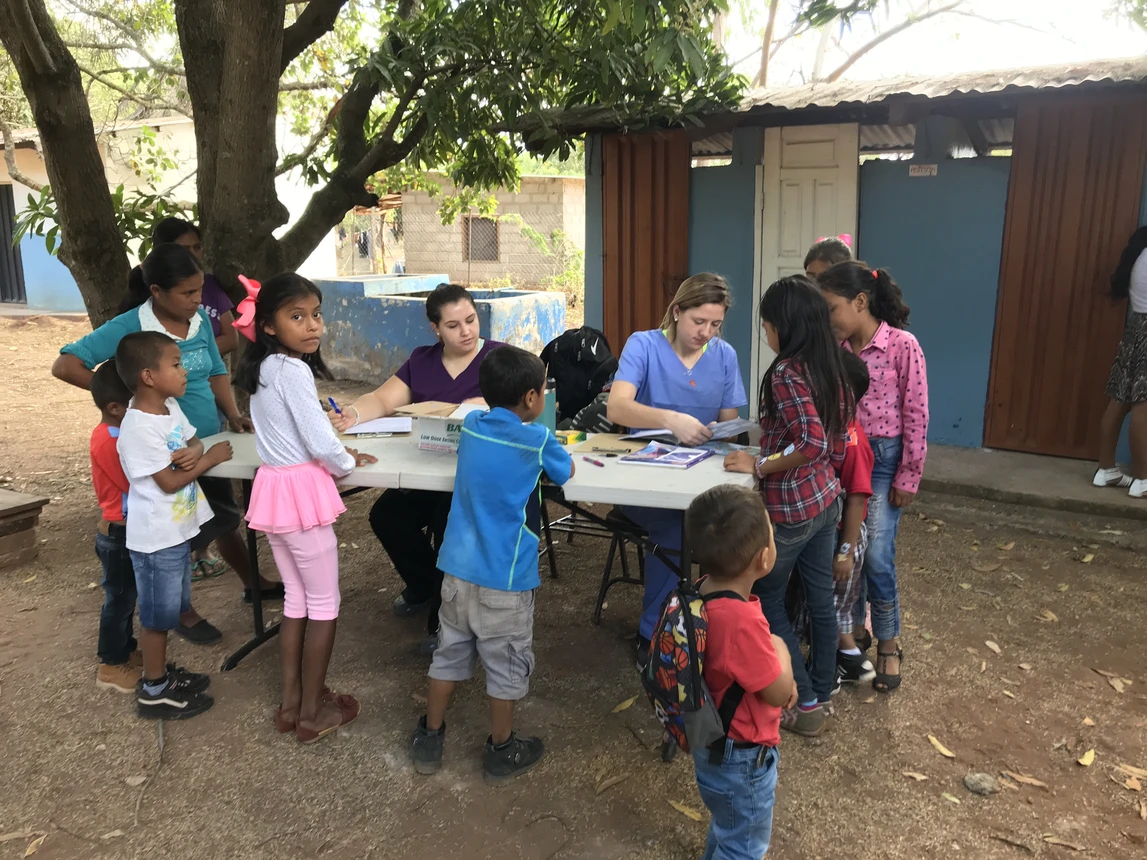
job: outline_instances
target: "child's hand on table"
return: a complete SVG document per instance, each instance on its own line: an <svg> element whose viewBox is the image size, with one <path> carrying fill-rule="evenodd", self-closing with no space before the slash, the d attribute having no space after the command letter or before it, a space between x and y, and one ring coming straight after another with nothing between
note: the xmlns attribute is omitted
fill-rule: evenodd
<svg viewBox="0 0 1147 860"><path fill-rule="evenodd" d="M377 463L378 459L373 455L361 452L346 446L346 451L355 459L356 467Z"/></svg>
<svg viewBox="0 0 1147 860"><path fill-rule="evenodd" d="M229 426L232 431L238 433L254 433L253 421L248 417L239 415L228 419Z"/></svg>
<svg viewBox="0 0 1147 860"><path fill-rule="evenodd" d="M745 451L736 451L727 454L724 460L724 470L732 472L737 472L755 474L756 458L751 454Z"/></svg>
<svg viewBox="0 0 1147 860"><path fill-rule="evenodd" d="M215 465L231 460L233 456L233 450L230 442L222 441L214 444L202 457L210 458Z"/></svg>
<svg viewBox="0 0 1147 860"><path fill-rule="evenodd" d="M202 449L199 445L193 448L189 447L183 447L171 453L171 462L173 467L181 470L188 471L194 468L202 455Z"/></svg>

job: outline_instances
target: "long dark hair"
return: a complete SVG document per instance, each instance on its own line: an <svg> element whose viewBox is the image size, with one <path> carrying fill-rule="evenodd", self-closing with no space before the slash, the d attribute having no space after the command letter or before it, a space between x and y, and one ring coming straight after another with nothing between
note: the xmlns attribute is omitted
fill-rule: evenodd
<svg viewBox="0 0 1147 860"><path fill-rule="evenodd" d="M764 375L760 390L762 414L769 419L777 418L776 405L772 389L772 379L779 362L786 361L803 377L811 390L814 404L826 434L831 437L843 434L855 412L855 400L838 345L832 332L827 301L811 279L801 274L779 279L767 289L760 303L759 311L762 321L770 323L777 331L779 348L777 356Z"/></svg>
<svg viewBox="0 0 1147 860"><path fill-rule="evenodd" d="M284 348L275 336L268 334L265 330L265 325L272 325L277 312L286 302L314 295L322 303L322 292L313 282L295 273L288 272L276 275L262 284L257 300L254 322L255 340L243 350L235 375L235 385L252 396L259 388L261 363L270 355L281 352ZM322 358L320 348L313 353L301 355L301 360L309 366L315 377L331 380L331 374Z"/></svg>
<svg viewBox="0 0 1147 860"><path fill-rule="evenodd" d="M186 234L193 233L198 239L202 239L202 235L198 227L193 223L177 217L166 217L157 223L153 229L152 240L154 244L173 243Z"/></svg>
<svg viewBox="0 0 1147 860"><path fill-rule="evenodd" d="M1130 281L1132 268L1144 250L1147 250L1147 226L1141 226L1133 233L1123 251L1118 265L1111 277L1109 293L1113 300L1120 301L1128 298L1130 294Z"/></svg>
<svg viewBox="0 0 1147 860"><path fill-rule="evenodd" d="M125 313L144 304L151 296L151 287L155 286L164 291L169 291L180 283L203 271L201 266L190 251L182 246L172 243L157 244L138 267L133 268L129 276L128 294L119 306L118 313Z"/></svg>
<svg viewBox="0 0 1147 860"><path fill-rule="evenodd" d="M894 328L903 329L908 326L910 308L904 303L902 290L886 269L871 269L868 264L860 261L846 261L834 265L817 276L817 282L822 289L851 301L863 292L868 297L868 309L874 318L886 322Z"/></svg>

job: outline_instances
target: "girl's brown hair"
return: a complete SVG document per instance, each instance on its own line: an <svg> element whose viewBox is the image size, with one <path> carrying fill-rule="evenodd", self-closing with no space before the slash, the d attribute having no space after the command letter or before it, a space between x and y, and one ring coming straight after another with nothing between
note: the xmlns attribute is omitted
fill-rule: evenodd
<svg viewBox="0 0 1147 860"><path fill-rule="evenodd" d="M676 321L674 317L674 308L681 312L709 304L720 304L727 311L732 307L732 297L726 280L721 275L710 273L700 273L687 278L679 287L664 316L661 326L672 342L676 335Z"/></svg>

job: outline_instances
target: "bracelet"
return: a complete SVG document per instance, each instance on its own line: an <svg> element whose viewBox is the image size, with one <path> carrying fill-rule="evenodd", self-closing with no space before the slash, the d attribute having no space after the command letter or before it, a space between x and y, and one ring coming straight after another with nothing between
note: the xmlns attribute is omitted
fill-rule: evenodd
<svg viewBox="0 0 1147 860"><path fill-rule="evenodd" d="M355 426L359 424L361 420L360 414L356 406L352 404L347 407L347 409L353 411L354 415L354 423L350 426Z"/></svg>
<svg viewBox="0 0 1147 860"><path fill-rule="evenodd" d="M768 459L767 457L760 457L755 461L753 473L758 480L764 480L766 476L765 476L760 473L760 469Z"/></svg>

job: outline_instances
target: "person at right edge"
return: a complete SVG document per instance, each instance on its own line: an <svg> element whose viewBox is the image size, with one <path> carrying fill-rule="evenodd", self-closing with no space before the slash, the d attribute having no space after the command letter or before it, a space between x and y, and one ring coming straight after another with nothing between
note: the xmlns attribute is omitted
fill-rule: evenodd
<svg viewBox="0 0 1147 860"><path fill-rule="evenodd" d="M438 561L442 574L439 644L433 655L426 711L412 737L412 756L417 773L434 774L441 768L446 729L445 714L456 684L471 678L478 659L485 670L491 729L485 745L484 778L488 784L500 784L532 768L544 757L542 739L517 735L513 728L515 703L526 695L535 660L533 650L534 594L539 585L538 548L541 525L540 479L543 473L556 484L564 484L574 475L574 462L548 427L534 423L544 410L546 373L540 358L513 346L502 346L484 358L479 369L479 387L491 411L470 413L463 421L453 500Z"/></svg>

